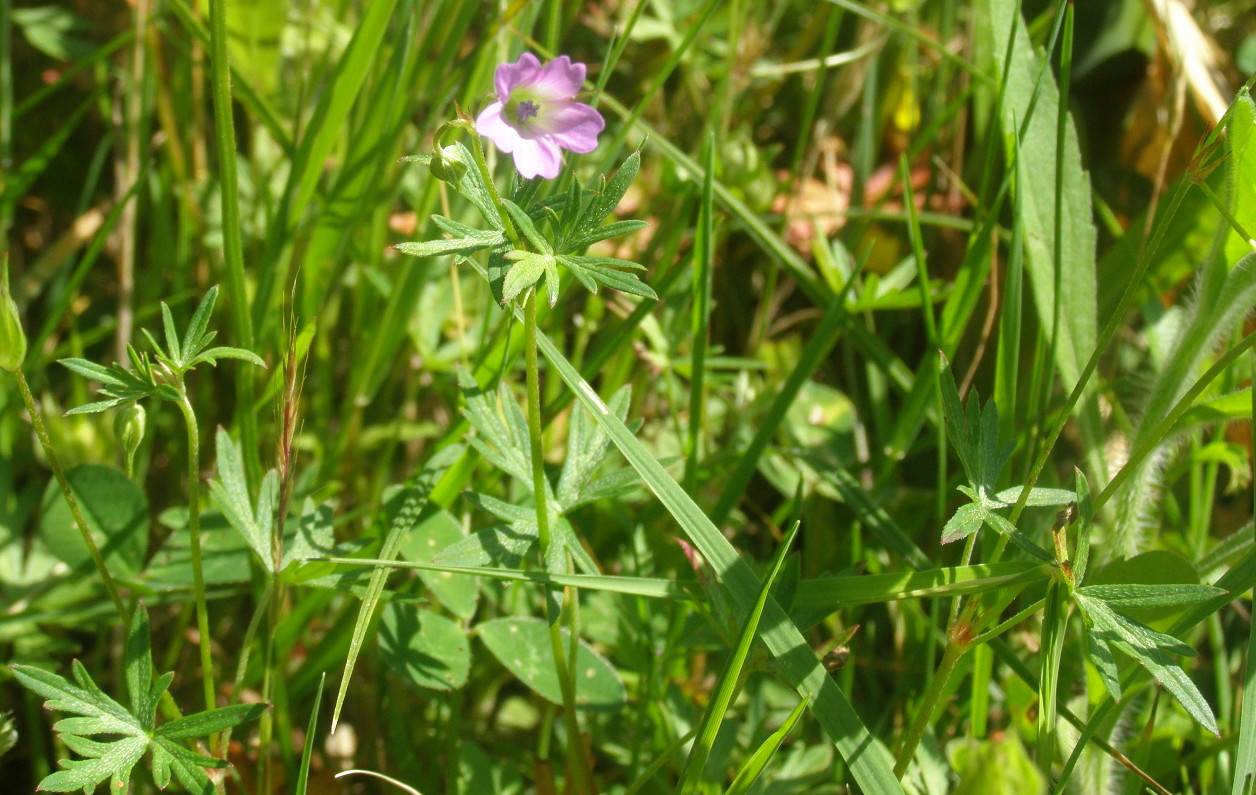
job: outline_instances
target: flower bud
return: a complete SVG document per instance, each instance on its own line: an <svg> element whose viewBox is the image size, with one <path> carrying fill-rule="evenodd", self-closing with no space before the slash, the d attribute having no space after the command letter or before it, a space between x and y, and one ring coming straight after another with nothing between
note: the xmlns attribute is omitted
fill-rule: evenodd
<svg viewBox="0 0 1256 795"><path fill-rule="evenodd" d="M27 342L20 320L17 307L10 294L9 287L8 261L6 257L0 267L0 367L10 372L16 372L24 360L27 348Z"/></svg>
<svg viewBox="0 0 1256 795"><path fill-rule="evenodd" d="M438 147L432 156L429 165L432 175L438 179L452 184L456 183L466 172L468 167L462 160L457 149L452 146Z"/></svg>
<svg viewBox="0 0 1256 795"><path fill-rule="evenodd" d="M125 469L128 477L132 476L133 470L134 457L144 438L146 427L146 410L137 403L133 402L118 410L114 420L114 428L115 434L124 451L126 463Z"/></svg>

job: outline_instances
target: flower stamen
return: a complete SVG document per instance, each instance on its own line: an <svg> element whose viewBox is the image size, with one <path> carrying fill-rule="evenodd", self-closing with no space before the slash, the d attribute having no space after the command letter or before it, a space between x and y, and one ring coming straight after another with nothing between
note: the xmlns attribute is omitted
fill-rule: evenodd
<svg viewBox="0 0 1256 795"><path fill-rule="evenodd" d="M526 100L517 105L516 113L518 120L522 123L528 119L535 118L540 110L540 106L531 100Z"/></svg>

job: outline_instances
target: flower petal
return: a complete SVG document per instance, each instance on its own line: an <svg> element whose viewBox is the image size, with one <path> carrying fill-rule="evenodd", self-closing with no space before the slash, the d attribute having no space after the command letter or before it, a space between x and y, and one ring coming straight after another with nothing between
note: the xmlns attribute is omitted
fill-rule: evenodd
<svg viewBox="0 0 1256 795"><path fill-rule="evenodd" d="M532 53L524 52L515 63L503 63L498 66L495 72L494 81L499 100L504 102L508 99L511 92L516 86L533 84L542 70L539 60Z"/></svg>
<svg viewBox="0 0 1256 795"><path fill-rule="evenodd" d="M514 149L513 156L516 168L523 177L529 179L540 176L549 180L559 175L561 167L561 151L557 143L547 137L535 139L520 139Z"/></svg>
<svg viewBox="0 0 1256 795"><path fill-rule="evenodd" d="M571 61L568 56L562 55L542 67L531 82L539 94L552 98L571 99L581 90L586 74L586 64Z"/></svg>
<svg viewBox="0 0 1256 795"><path fill-rule="evenodd" d="M592 152L598 145L598 135L605 127L605 121L599 112L587 104L576 102L569 102L549 108L545 120L546 127L554 141L563 148L579 153Z"/></svg>
<svg viewBox="0 0 1256 795"><path fill-rule="evenodd" d="M508 123L503 117L503 102L494 102L487 106L477 118L475 125L477 133L492 140L498 149L506 153L511 153L515 150L521 138L517 130Z"/></svg>

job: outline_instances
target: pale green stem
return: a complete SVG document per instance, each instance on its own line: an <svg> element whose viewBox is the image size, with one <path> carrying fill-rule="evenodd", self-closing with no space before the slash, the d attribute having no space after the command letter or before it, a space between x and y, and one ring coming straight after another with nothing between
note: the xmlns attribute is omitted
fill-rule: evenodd
<svg viewBox="0 0 1256 795"><path fill-rule="evenodd" d="M959 661L970 646L948 641L945 653L937 669L906 737L897 754L894 771L897 778L902 779L926 730L930 724L943 695L945 688Z"/></svg>
<svg viewBox="0 0 1256 795"><path fill-rule="evenodd" d="M538 539L542 555L542 568L547 569L548 552L551 542L548 517L546 480L544 470L540 408L540 391L536 341L537 323L536 290L532 289L528 294L524 309L525 315L525 356L527 387L527 403L533 485L535 498L538 529Z"/></svg>
<svg viewBox="0 0 1256 795"><path fill-rule="evenodd" d="M520 248L520 243L518 233L505 207L488 168L478 134L472 132L472 150L476 165L493 202L506 233L513 247Z"/></svg>
<svg viewBox="0 0 1256 795"><path fill-rule="evenodd" d="M527 385L527 402L533 483L535 499L542 570L547 570L552 540L549 526L547 489L544 471L539 377L537 361L537 293L535 289L529 291L525 304L525 358ZM587 768L576 710L575 689L562 641L560 616L551 614L547 618L550 642L563 701L563 717L568 737L566 745L568 763L574 777L578 794L593 792L590 772Z"/></svg>
<svg viewBox="0 0 1256 795"><path fill-rule="evenodd" d="M197 623L204 695L207 711L216 708L215 689L207 607L203 577L199 516L199 431L196 416L183 386L180 382L178 404L183 414L187 428L188 448L188 484L187 488L189 504L188 526L193 577L193 583L197 612ZM211 748L211 753L216 753L218 748Z"/></svg>
<svg viewBox="0 0 1256 795"><path fill-rule="evenodd" d="M84 542L122 621L124 626L130 626L130 614L121 598L119 591L92 536L76 498L63 472L38 408L23 373L20 368L13 371L21 394L37 436Z"/></svg>

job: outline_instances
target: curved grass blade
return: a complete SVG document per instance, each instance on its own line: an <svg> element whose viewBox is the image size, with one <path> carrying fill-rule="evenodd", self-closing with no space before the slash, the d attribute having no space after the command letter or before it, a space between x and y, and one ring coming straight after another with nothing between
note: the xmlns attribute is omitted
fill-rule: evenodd
<svg viewBox="0 0 1256 795"><path fill-rule="evenodd" d="M403 538L419 521L433 489L446 470L461 456L464 449L461 445L453 445L437 452L407 486L401 507L392 521L380 553L382 560L391 560L397 555ZM331 723L331 730L334 734L353 671L376 607L381 598L388 572L387 568L377 567L372 574L354 626L349 651L346 657L344 672L338 691Z"/></svg>
<svg viewBox="0 0 1256 795"><path fill-rule="evenodd" d="M740 558L731 544L674 479L608 407L546 335L538 334L538 347L560 378L564 381L671 514L718 575L716 587L724 590L742 614L748 614L762 585L748 564ZM870 734L855 710L778 603L769 596L763 615L763 640L777 660L781 678L802 695L811 697L811 708L825 732L846 761L856 782L864 791L890 794L904 791L893 771L893 760L884 744Z"/></svg>
<svg viewBox="0 0 1256 795"><path fill-rule="evenodd" d="M803 699L794 709L781 726L764 741L738 773L727 791L727 795L743 795L756 780L776 753L785 738L791 731L809 704L810 699Z"/></svg>
<svg viewBox="0 0 1256 795"><path fill-rule="evenodd" d="M691 793L695 791L710 754L720 727L736 692L743 667L759 628L759 624L773 584L780 572L786 556L797 534L800 523L796 521L776 551L767 577L763 582L757 599L744 626L736 647L721 673L717 689L702 717L696 738L677 788L677 793Z"/></svg>
<svg viewBox="0 0 1256 795"><path fill-rule="evenodd" d="M304 744L298 776L293 795L306 795L309 778L309 771L314 742L315 732L324 690L326 676L324 673L320 678L307 728L306 736L307 740Z"/></svg>

